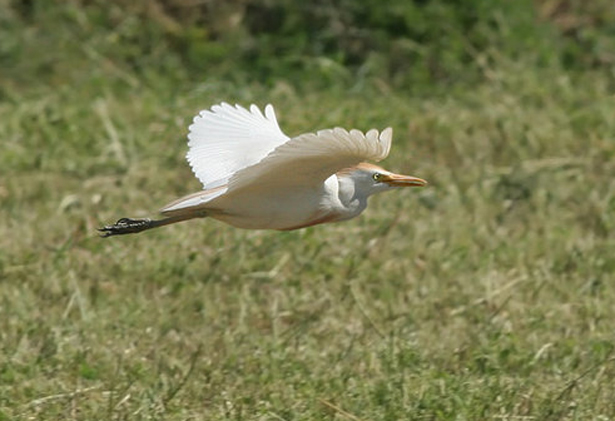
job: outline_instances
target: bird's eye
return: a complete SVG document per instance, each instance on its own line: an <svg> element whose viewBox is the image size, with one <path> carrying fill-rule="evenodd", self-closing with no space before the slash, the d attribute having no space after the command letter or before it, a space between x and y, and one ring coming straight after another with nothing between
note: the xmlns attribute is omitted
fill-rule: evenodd
<svg viewBox="0 0 615 421"><path fill-rule="evenodd" d="M379 173L374 173L372 177L374 181L378 181L380 180L382 175Z"/></svg>

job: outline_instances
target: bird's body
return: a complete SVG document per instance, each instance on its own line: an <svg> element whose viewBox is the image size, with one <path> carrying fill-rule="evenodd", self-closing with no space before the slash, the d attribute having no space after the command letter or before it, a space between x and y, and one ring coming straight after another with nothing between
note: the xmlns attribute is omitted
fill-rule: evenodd
<svg viewBox="0 0 615 421"><path fill-rule="evenodd" d="M208 216L239 228L289 230L325 223L347 220L359 215L367 205L367 199L371 194L401 186L423 186L427 182L418 178L394 174L364 160L381 160L389 154L393 131L389 127L381 132L372 129L365 134L357 130L329 129L290 138L281 132L270 104L265 109L265 115L253 104L249 110L223 103L201 112L190 127L188 160L195 174L204 185L204 190L179 199L164 207L161 212L166 218L159 220L123 218L115 224L101 228L104 236L131 233L189 219Z"/></svg>
<svg viewBox="0 0 615 421"><path fill-rule="evenodd" d="M227 193L204 203L193 206L187 205L207 196L207 191L197 193L178 200L170 204L161 211L163 215L175 216L201 209L208 216L239 228L289 230L296 229L327 222L335 222L352 218L364 210L367 204L366 200L355 197L354 184L342 175L334 174L318 185L297 185L283 189L269 190L254 189L245 191L240 194Z"/></svg>

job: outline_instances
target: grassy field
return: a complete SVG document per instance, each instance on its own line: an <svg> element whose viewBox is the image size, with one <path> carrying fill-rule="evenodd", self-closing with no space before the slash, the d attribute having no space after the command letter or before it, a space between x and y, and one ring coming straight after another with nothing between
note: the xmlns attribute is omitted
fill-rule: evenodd
<svg viewBox="0 0 615 421"><path fill-rule="evenodd" d="M547 64L522 56L498 55L497 46L477 56L480 81L421 88L419 96L388 78L357 78L342 68L339 83L303 85L278 76L264 84L220 64L211 75L187 69L169 45L161 41L130 54L141 57L136 65L125 53L133 44L116 40L139 23L128 17L108 28L99 9L86 10L74 3L28 16L11 2L1 1L0 92L0 420L168 419L173 420L494 420L609 420L615 418L615 69L612 61L572 70L555 60ZM357 220L291 232L241 231L211 220L192 221L133 236L100 239L95 228L124 216L154 216L159 206L201 187L184 161L186 127L195 113L220 101L275 105L282 128L289 135L335 126L363 129L394 127L393 149L384 167L428 179L428 189L394 192L372 198L367 211Z"/></svg>

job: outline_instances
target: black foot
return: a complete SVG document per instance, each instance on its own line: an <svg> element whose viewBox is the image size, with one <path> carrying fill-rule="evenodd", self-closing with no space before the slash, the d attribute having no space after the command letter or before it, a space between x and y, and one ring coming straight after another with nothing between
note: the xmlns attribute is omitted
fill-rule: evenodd
<svg viewBox="0 0 615 421"><path fill-rule="evenodd" d="M152 227L152 219L140 219L120 218L116 223L112 225L108 225L98 229L102 234L100 234L102 238L117 235L121 235L134 233L138 233Z"/></svg>

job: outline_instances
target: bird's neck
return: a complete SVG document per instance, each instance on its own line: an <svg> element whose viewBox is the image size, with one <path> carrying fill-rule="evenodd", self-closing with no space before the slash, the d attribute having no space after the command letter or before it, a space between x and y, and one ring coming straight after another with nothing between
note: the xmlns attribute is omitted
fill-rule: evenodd
<svg viewBox="0 0 615 421"><path fill-rule="evenodd" d="M352 217L357 215L365 209L367 205L367 196L361 195L359 191L356 188L356 184L352 178L343 176L337 176L338 186L338 190L337 194L341 203L346 210Z"/></svg>

